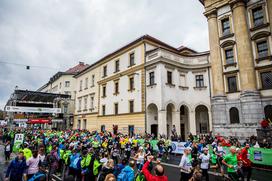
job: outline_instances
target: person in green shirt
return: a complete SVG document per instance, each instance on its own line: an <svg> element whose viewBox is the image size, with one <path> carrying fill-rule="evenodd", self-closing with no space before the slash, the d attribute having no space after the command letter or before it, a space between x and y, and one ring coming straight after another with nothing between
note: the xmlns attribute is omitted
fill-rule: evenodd
<svg viewBox="0 0 272 181"><path fill-rule="evenodd" d="M236 181L238 181L239 180L237 172L238 166L238 162L236 152L236 147L232 146L231 148L230 146L230 153L226 155L222 161L223 164L227 166L227 168L228 176L229 176L231 180Z"/></svg>

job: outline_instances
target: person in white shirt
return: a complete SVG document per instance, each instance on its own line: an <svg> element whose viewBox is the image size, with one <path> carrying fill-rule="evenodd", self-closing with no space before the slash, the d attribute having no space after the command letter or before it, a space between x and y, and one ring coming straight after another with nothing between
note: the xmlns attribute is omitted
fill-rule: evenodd
<svg viewBox="0 0 272 181"><path fill-rule="evenodd" d="M209 168L210 154L208 152L208 148L205 147L203 150L203 152L199 157L199 158L201 161L200 167L202 171L202 177L205 177L206 179L206 181L210 181L209 180L208 170Z"/></svg>
<svg viewBox="0 0 272 181"><path fill-rule="evenodd" d="M181 159L179 166L180 169L181 167L181 176L180 181L187 181L191 178L192 174L192 164L190 159L189 156L191 152L191 147L187 147L184 149L184 153Z"/></svg>
<svg viewBox="0 0 272 181"><path fill-rule="evenodd" d="M5 145L4 151L5 155L5 160L8 161L10 160L10 156L12 149L11 151L12 148L10 142L11 141L7 141Z"/></svg>

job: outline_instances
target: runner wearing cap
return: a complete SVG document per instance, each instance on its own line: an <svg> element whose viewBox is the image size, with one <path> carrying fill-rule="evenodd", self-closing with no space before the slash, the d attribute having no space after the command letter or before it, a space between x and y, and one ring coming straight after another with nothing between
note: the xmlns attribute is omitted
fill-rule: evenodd
<svg viewBox="0 0 272 181"><path fill-rule="evenodd" d="M193 170L192 164L190 159L189 156L191 152L191 147L187 147L184 149L184 153L181 159L179 166L180 169L181 167L181 176L180 181L187 181L191 178L192 174L192 170Z"/></svg>
<svg viewBox="0 0 272 181"><path fill-rule="evenodd" d="M209 181L209 177L208 172L209 167L210 155L208 151L209 151L208 148L204 147L206 148L203 148L203 152L199 157L199 158L201 162L200 167L202 171L202 177L205 177L206 179L206 181Z"/></svg>

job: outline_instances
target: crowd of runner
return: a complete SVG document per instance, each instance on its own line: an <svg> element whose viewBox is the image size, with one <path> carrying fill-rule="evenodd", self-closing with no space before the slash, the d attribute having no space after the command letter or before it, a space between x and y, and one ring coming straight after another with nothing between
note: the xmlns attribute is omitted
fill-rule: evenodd
<svg viewBox="0 0 272 181"><path fill-rule="evenodd" d="M26 180L35 181L50 180L54 174L65 180L72 180L83 181L87 180L102 181L134 181L166 181L169 179L165 175L164 168L160 163L163 159L168 160L171 155L172 149L172 141L180 141L175 137L168 139L161 137L157 140L156 145L152 144L152 140L156 139L154 135L135 135L131 137L120 133L102 132L90 132L86 130L69 130L63 131L31 129L20 129L10 130L6 128L2 130L2 140L5 147L5 157L6 161L10 161L10 156L14 146L14 140L15 134L24 133L24 141L17 150L16 157L10 162L6 172L6 179L11 181ZM228 175L228 179L233 180L245 179L250 180L252 163L249 159L249 154L248 149L256 144L253 139L248 139L242 146L237 139L226 139L210 134L203 136L197 136L189 135L185 147L179 166L181 174L180 180L209 180L208 170L219 171L223 175ZM225 145L229 147L229 152L224 149ZM145 140L140 142L139 140Z"/></svg>

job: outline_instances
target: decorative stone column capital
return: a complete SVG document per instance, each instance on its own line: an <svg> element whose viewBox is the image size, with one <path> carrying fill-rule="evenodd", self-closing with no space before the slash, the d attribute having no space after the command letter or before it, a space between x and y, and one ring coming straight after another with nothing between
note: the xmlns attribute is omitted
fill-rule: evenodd
<svg viewBox="0 0 272 181"><path fill-rule="evenodd" d="M241 6L245 6L246 4L245 0L231 0L229 3L232 9L232 10L236 8L237 7Z"/></svg>
<svg viewBox="0 0 272 181"><path fill-rule="evenodd" d="M204 14L207 18L208 20L212 18L217 18L217 9L215 8L212 9L205 12L204 13Z"/></svg>

